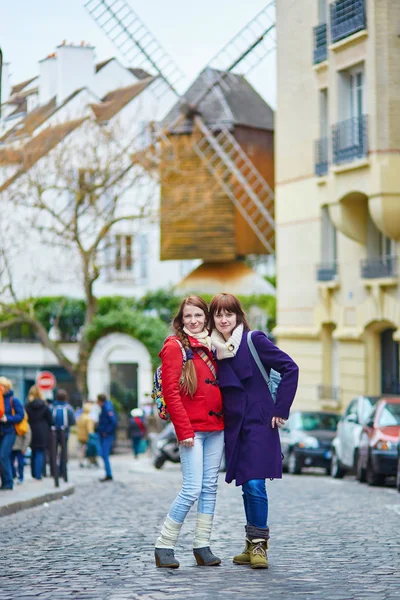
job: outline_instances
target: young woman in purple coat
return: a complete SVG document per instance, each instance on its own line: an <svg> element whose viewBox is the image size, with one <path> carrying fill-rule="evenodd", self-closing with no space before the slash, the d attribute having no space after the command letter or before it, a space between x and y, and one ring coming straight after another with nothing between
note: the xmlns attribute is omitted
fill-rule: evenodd
<svg viewBox="0 0 400 600"><path fill-rule="evenodd" d="M265 479L282 478L282 458L278 428L285 423L295 396L298 380L298 367L291 358L277 347L260 331L252 331L251 338L261 362L269 375L271 368L282 375L274 403L267 384L249 348L247 337L250 330L245 314L238 299L231 294L222 293L215 296L210 304L211 340L216 351L218 370L218 379L223 398L225 433L226 483L235 481L237 486L242 486L244 507L247 523L246 528L246 546L244 551L233 559L234 564L245 564L255 568L268 568L267 553L269 536L268 517L268 500Z"/></svg>

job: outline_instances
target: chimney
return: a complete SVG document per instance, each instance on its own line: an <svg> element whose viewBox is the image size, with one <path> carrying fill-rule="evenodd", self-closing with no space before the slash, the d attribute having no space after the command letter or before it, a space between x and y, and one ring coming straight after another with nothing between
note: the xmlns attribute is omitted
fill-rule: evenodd
<svg viewBox="0 0 400 600"><path fill-rule="evenodd" d="M57 61L56 54L54 53L39 61L40 78L39 79L39 103L42 105L46 103L57 94Z"/></svg>
<svg viewBox="0 0 400 600"><path fill-rule="evenodd" d="M81 46L63 44L57 47L57 102L61 103L72 93L76 90L85 87L91 88L94 77L95 70L94 55L94 47L86 45L82 42Z"/></svg>
<svg viewBox="0 0 400 600"><path fill-rule="evenodd" d="M1 93L1 101L3 105L8 99L10 95L10 88L11 90L10 81L10 63L7 63L3 62L2 69Z"/></svg>

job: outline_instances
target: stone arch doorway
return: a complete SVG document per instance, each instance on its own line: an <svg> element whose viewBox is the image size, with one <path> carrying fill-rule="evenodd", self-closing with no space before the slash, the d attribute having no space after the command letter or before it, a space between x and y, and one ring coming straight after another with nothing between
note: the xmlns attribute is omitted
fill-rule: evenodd
<svg viewBox="0 0 400 600"><path fill-rule="evenodd" d="M380 333L381 359L381 388L382 394L400 394L399 351L399 342L395 341L393 337L395 330L394 328L387 328Z"/></svg>
<svg viewBox="0 0 400 600"><path fill-rule="evenodd" d="M142 405L149 402L152 383L152 367L151 356L143 343L127 334L119 333L111 333L98 340L91 353L88 368L88 380L89 398L95 398L100 393L110 394L112 384L118 384L131 395L132 404Z"/></svg>

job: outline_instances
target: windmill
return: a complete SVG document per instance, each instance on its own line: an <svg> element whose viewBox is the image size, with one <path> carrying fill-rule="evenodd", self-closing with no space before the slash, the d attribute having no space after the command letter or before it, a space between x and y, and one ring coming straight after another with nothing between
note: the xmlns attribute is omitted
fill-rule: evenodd
<svg viewBox="0 0 400 600"><path fill-rule="evenodd" d="M211 60L198 79L182 96L177 89L183 77L180 70L125 0L87 0L85 6L92 17L128 62L158 75L157 95L159 99L172 91L178 102L155 131L156 140L170 143L181 167L181 175L162 168L161 178L161 259L201 258L207 263L233 261L238 255L273 253L275 232L273 191L268 183L264 167L267 163L248 149L255 144L237 135L236 127L229 120L227 97L235 92L247 74L275 49L275 24L274 13L275 3L271 2L261 11ZM219 105L217 119L207 118L207 107ZM207 209L198 217L199 201ZM242 76L235 74L239 68ZM269 167L271 181L273 173Z"/></svg>

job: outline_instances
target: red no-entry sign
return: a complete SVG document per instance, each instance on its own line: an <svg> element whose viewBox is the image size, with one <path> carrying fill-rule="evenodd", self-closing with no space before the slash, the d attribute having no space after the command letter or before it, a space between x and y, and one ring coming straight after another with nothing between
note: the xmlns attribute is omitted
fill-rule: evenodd
<svg viewBox="0 0 400 600"><path fill-rule="evenodd" d="M44 391L49 391L53 390L56 385L56 379L52 372L46 371L41 371L43 372L39 372L36 378L36 383L39 388Z"/></svg>

